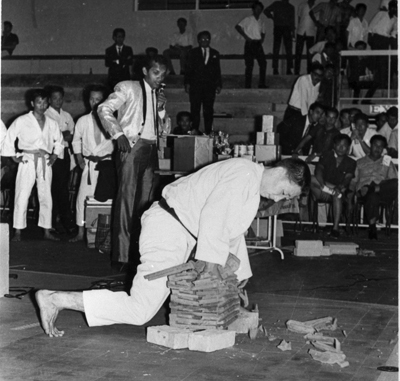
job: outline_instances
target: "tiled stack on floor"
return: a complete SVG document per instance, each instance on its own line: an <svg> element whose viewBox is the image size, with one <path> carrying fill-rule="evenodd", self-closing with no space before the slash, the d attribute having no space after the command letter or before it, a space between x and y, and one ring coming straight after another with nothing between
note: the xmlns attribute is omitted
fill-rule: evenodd
<svg viewBox="0 0 400 381"><path fill-rule="evenodd" d="M211 273L204 273L198 274L195 270L184 271L179 274L169 275L167 284L171 291L171 299L170 306L171 310L170 319L170 327L187 328L194 330L207 329L224 329L231 323L236 320L239 314L240 300L238 294L238 283L236 275L227 267L221 273L223 279Z"/></svg>

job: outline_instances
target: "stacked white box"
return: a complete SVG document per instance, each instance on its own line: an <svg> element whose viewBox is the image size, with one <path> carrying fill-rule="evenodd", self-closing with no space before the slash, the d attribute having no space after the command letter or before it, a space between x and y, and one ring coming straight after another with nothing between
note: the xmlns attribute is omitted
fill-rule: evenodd
<svg viewBox="0 0 400 381"><path fill-rule="evenodd" d="M273 132L274 129L273 124L273 115L263 115L262 120L262 132Z"/></svg>
<svg viewBox="0 0 400 381"><path fill-rule="evenodd" d="M314 256L321 256L323 249L323 242L318 240L314 241L301 240L297 240L295 241L296 247L294 250L294 255L297 256L309 257Z"/></svg>
<svg viewBox="0 0 400 381"><path fill-rule="evenodd" d="M257 133L256 137L256 141L255 154L257 162L264 162L264 164L270 164L278 160L279 160L280 155L279 138L279 134L274 132L274 125L273 123L274 119L274 115L263 115L262 120L262 131Z"/></svg>

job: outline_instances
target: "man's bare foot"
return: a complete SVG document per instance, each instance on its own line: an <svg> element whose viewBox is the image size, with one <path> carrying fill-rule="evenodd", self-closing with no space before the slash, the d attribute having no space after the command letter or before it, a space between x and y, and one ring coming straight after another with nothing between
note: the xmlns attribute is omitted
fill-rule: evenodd
<svg viewBox="0 0 400 381"><path fill-rule="evenodd" d="M55 236L51 234L49 229L45 229L44 235L44 239L47 240L56 241L60 241L60 238L56 237Z"/></svg>
<svg viewBox="0 0 400 381"><path fill-rule="evenodd" d="M61 337L64 335L64 331L59 331L55 326L56 319L60 310L53 301L53 295L57 292L46 290L41 290L36 293L35 297L40 309L40 314L41 318L42 326L46 334L50 337Z"/></svg>
<svg viewBox="0 0 400 381"><path fill-rule="evenodd" d="M84 237L84 228L83 226L79 226L79 230L77 236L74 237L69 240L69 242L76 242L83 241Z"/></svg>

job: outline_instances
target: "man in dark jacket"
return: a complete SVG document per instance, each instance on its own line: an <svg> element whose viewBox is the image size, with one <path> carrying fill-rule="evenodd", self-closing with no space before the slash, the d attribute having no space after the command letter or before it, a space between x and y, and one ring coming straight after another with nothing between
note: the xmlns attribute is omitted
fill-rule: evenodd
<svg viewBox="0 0 400 381"><path fill-rule="evenodd" d="M210 47L211 35L209 31L201 31L197 37L199 47L193 49L189 52L187 64L184 78L185 90L189 95L191 107L191 113L193 120L193 129L199 130L200 120L200 114L201 106L203 105L204 128L207 135L212 131L215 95L220 93L222 84L219 52Z"/></svg>

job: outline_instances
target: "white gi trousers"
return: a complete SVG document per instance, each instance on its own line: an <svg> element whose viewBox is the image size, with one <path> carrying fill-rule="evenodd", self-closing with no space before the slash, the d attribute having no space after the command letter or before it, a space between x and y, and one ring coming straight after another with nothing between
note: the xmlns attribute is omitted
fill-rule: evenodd
<svg viewBox="0 0 400 381"><path fill-rule="evenodd" d="M52 167L47 165L47 159L39 157L37 161L36 171L34 161L30 160L19 163L16 180L15 193L13 225L14 229L25 229L27 225L27 213L29 197L36 180L39 205L39 219L38 226L47 229L52 229L52 198L51 193ZM43 177L43 171L42 160L45 160L45 180Z"/></svg>
<svg viewBox="0 0 400 381"><path fill-rule="evenodd" d="M89 326L96 326L118 324L143 325L155 316L170 293L170 289L166 285L167 277L151 281L144 279L145 275L172 267L186 262L195 244L195 240L177 220L164 210L155 202L150 209L142 215L142 229L139 242L141 257L141 263L137 269L137 273L133 281L129 296L126 292L114 292L107 290L95 290L83 292L84 309Z"/></svg>
<svg viewBox="0 0 400 381"><path fill-rule="evenodd" d="M85 162L85 166L82 173L79 189L76 202L76 222L78 226L84 226L85 219L84 217L85 201L88 196L94 196L95 189L96 187L99 174L99 171L95 170L96 164L95 162L91 162L84 157ZM89 186L88 182L89 172L90 174L90 180L91 184Z"/></svg>

